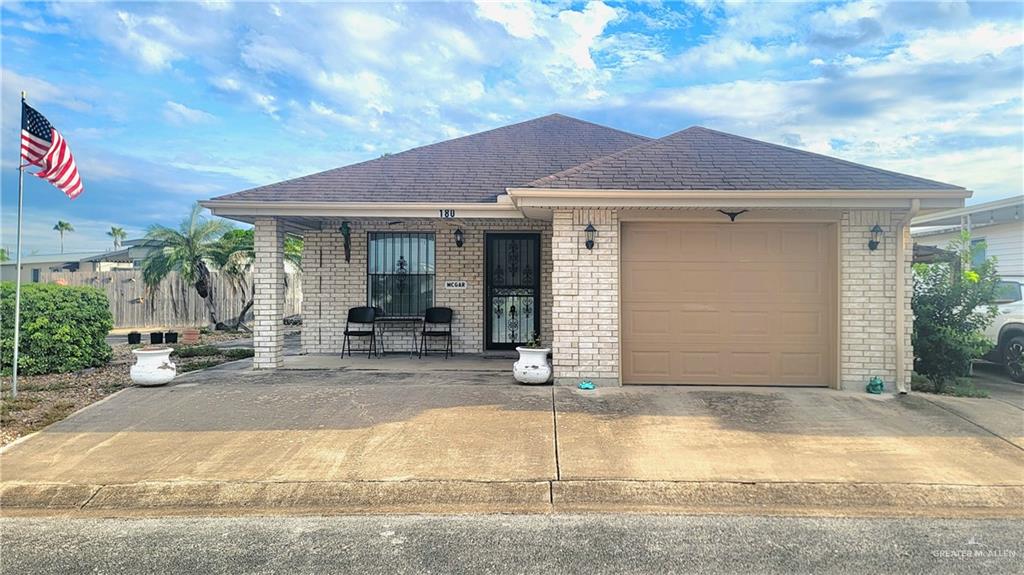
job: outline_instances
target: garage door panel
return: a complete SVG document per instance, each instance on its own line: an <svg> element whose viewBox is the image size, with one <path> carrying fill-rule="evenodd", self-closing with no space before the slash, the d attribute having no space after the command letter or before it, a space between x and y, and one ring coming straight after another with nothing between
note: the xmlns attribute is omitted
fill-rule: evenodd
<svg viewBox="0 0 1024 575"><path fill-rule="evenodd" d="M630 310L624 318L623 327L624 331L634 337L642 337L646 336L663 337L670 334L672 321L670 315L661 310L654 309L648 310L640 309L638 310Z"/></svg>
<svg viewBox="0 0 1024 575"><path fill-rule="evenodd" d="M629 362L634 373L641 377L647 377L652 379L669 378L674 370L672 368L672 352L667 351L654 351L632 352L629 358Z"/></svg>
<svg viewBox="0 0 1024 575"><path fill-rule="evenodd" d="M827 224L724 224L640 223L623 223L622 269L623 381L627 383L739 384L750 385L828 385L833 378L835 301L834 233ZM657 240L657 248L642 243Z"/></svg>
<svg viewBox="0 0 1024 575"><path fill-rule="evenodd" d="M824 375L825 356L821 353L811 353L783 352L779 354L780 364L780 376L788 378L797 377L816 379Z"/></svg>
<svg viewBox="0 0 1024 575"><path fill-rule="evenodd" d="M770 334L772 327L772 314L766 311L734 310L728 313L728 320L727 325L729 334L749 334L754 336L761 337Z"/></svg>
<svg viewBox="0 0 1024 575"><path fill-rule="evenodd" d="M720 334L723 326L722 317L722 313L715 311L682 311L671 315L678 319L673 327L673 332L684 336L691 335L699 335Z"/></svg>
<svg viewBox="0 0 1024 575"><path fill-rule="evenodd" d="M680 368L679 372L685 377L705 377L715 375L721 371L722 359L722 352L679 352L677 355Z"/></svg>
<svg viewBox="0 0 1024 575"><path fill-rule="evenodd" d="M767 374L770 375L772 371L773 354L767 350L759 350L761 351L731 352L729 355L729 368L727 372L739 378L746 378L750 377L761 378Z"/></svg>
<svg viewBox="0 0 1024 575"><path fill-rule="evenodd" d="M825 337L827 320L825 310L811 311L781 311L777 313L779 319L777 327L779 333L788 336Z"/></svg>

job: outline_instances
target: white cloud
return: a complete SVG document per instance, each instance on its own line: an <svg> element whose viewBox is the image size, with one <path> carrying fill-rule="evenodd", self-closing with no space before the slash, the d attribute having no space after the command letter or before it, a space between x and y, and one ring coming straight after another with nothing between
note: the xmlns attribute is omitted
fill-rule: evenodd
<svg viewBox="0 0 1024 575"><path fill-rule="evenodd" d="M352 40L364 42L378 42L390 36L400 29L400 25L393 20L374 13L354 10L346 10L337 14L337 21Z"/></svg>
<svg viewBox="0 0 1024 575"><path fill-rule="evenodd" d="M242 90L242 84L238 79L231 76L218 76L210 78L211 84L224 91L231 92L236 92Z"/></svg>
<svg viewBox="0 0 1024 575"><path fill-rule="evenodd" d="M988 22L967 30L938 31L930 30L923 33L910 40L905 47L895 52L889 60L919 63L935 63L966 62L982 57L998 57L1004 54L1007 50L1024 45L1024 36L1019 25L1015 26L1008 23L999 24Z"/></svg>
<svg viewBox="0 0 1024 575"><path fill-rule="evenodd" d="M911 154L901 158L879 158L875 164L879 167L912 174L961 185L976 192L972 201L986 201L1021 193L1021 184L1024 179L1024 155L1020 148L1011 146L997 146L995 147L971 148L925 155Z"/></svg>
<svg viewBox="0 0 1024 575"><path fill-rule="evenodd" d="M513 50L524 75L539 75L547 80L547 88L562 96L576 99L597 100L607 95L602 86L611 78L611 74L597 67L592 53L600 48L600 38L609 24L621 17L619 11L600 1L589 2L580 10L569 9L560 10L549 5L493 3L478 1L476 5L478 18L500 23L515 43L508 49Z"/></svg>
<svg viewBox="0 0 1024 575"><path fill-rule="evenodd" d="M349 74L321 71L316 80L317 84L321 89L339 99L350 102L356 102L361 107L365 107L379 114L385 113L392 110L389 100L391 95L390 87L385 79L372 72L364 70L356 73Z"/></svg>
<svg viewBox="0 0 1024 575"><path fill-rule="evenodd" d="M276 118L279 110L276 104L277 98L270 94L257 92L253 92L250 96L251 101L264 112L268 115Z"/></svg>
<svg viewBox="0 0 1024 575"><path fill-rule="evenodd" d="M174 60L180 59L184 56L173 46L154 37L147 28L151 28L146 24L166 24L166 19L156 22L143 18L139 18L125 11L118 11L117 17L120 24L122 35L113 41L125 52L134 56L147 68L153 70L159 70L169 67Z"/></svg>
<svg viewBox="0 0 1024 575"><path fill-rule="evenodd" d="M207 10L217 12L229 11L233 9L233 3L229 0L201 0L200 5Z"/></svg>
<svg viewBox="0 0 1024 575"><path fill-rule="evenodd" d="M687 68L700 67L710 69L730 68L745 62L751 62L766 63L771 61L772 57L768 52L757 47L751 43L732 38L725 37L715 39L684 52L677 61Z"/></svg>
<svg viewBox="0 0 1024 575"><path fill-rule="evenodd" d="M163 113L165 119L169 122L176 125L189 124L197 124L209 122L215 119L213 115L207 112L189 107L174 101L167 101L164 106Z"/></svg>
<svg viewBox="0 0 1024 575"><path fill-rule="evenodd" d="M5 104L15 104L20 101L20 91L26 91L30 104L40 102L57 104L65 108L79 112L87 112L92 109L92 105L76 97L74 92L56 86L47 81L31 76L24 75L7 68L2 68L3 100Z"/></svg>
<svg viewBox="0 0 1024 575"><path fill-rule="evenodd" d="M525 2L504 2L476 1L477 15L501 24L511 36L523 39L532 39L538 35L537 18L534 8L543 9L541 6Z"/></svg>

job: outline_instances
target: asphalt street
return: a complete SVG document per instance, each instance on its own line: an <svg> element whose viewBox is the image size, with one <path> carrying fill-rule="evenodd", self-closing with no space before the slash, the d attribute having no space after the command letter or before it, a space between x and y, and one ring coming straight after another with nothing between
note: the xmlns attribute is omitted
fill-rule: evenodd
<svg viewBox="0 0 1024 575"><path fill-rule="evenodd" d="M1024 526L1019 520L883 519L641 515L499 516L398 516L102 519L7 519L0 521L0 571L13 574L252 573L324 574L329 573L389 574L454 573L492 574L527 573L631 574L636 573L888 573L984 573L988 575L1024 572Z"/></svg>

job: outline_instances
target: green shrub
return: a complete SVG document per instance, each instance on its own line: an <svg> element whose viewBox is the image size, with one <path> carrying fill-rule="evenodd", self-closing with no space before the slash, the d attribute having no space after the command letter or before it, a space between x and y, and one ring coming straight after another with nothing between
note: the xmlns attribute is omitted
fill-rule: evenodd
<svg viewBox="0 0 1024 575"><path fill-rule="evenodd" d="M998 312L994 304L999 279L995 269L995 260L991 258L981 264L968 269L974 251L981 247L971 246L969 235L965 233L954 245L959 257L958 261L952 263L914 264L914 289L912 304L915 319L912 337L915 356L915 371L927 377L934 384L936 393L942 393L945 386L968 373L971 360L983 356L994 344L985 337L983 332Z"/></svg>
<svg viewBox="0 0 1024 575"><path fill-rule="evenodd" d="M230 349L221 350L223 355L230 360L235 360L253 357L254 355L254 349L250 348L232 348Z"/></svg>
<svg viewBox="0 0 1024 575"><path fill-rule="evenodd" d="M191 363L178 366L177 371L180 373L184 373L212 367L224 363L217 359L206 359L204 360L199 360Z"/></svg>
<svg viewBox="0 0 1024 575"><path fill-rule="evenodd" d="M956 378L952 385L946 385L939 389L927 376L913 373L911 379L911 387L912 391L950 395L958 397L983 398L988 398L990 393L986 390L977 388L972 380L966 377Z"/></svg>
<svg viewBox="0 0 1024 575"><path fill-rule="evenodd" d="M22 286L19 373L27 375L68 372L106 364L111 359L112 352L105 339L113 324L108 301L104 293L94 288L85 286L64 286L53 284L28 284ZM13 361L13 332L15 297L15 286L13 282L4 282L0 287L0 359L4 374L10 374Z"/></svg>
<svg viewBox="0 0 1024 575"><path fill-rule="evenodd" d="M172 354L182 358L214 356L220 354L221 350L214 346L210 345L199 345L195 346L189 346L177 348Z"/></svg>

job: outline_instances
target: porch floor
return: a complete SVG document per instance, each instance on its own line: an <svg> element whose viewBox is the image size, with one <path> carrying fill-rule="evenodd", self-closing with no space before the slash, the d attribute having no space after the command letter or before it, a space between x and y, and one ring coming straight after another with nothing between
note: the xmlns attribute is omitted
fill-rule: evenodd
<svg viewBox="0 0 1024 575"><path fill-rule="evenodd" d="M335 369L404 372L440 371L506 373L511 380L513 359L488 357L477 354L457 354L446 359L442 354L433 354L420 358L404 353L395 353L369 358L364 354L353 353L352 357L332 354L285 355L282 370L330 370Z"/></svg>

